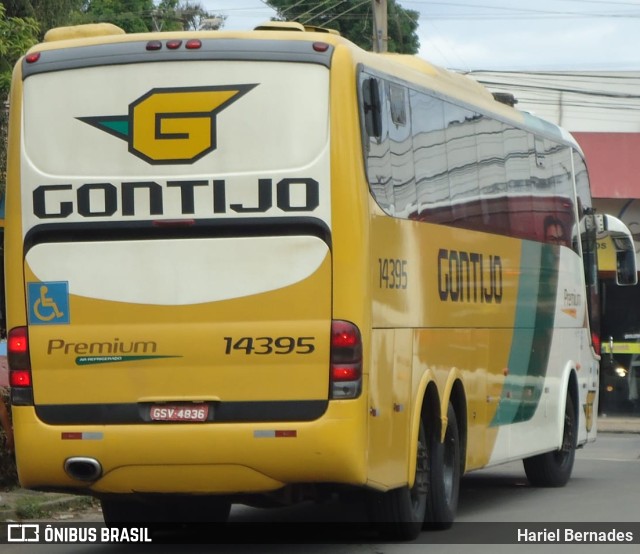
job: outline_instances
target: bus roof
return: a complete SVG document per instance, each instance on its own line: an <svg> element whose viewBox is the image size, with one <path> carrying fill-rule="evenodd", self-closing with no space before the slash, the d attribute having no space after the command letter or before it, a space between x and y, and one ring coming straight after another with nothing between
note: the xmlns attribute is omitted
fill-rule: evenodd
<svg viewBox="0 0 640 554"><path fill-rule="evenodd" d="M348 48L354 61L410 82L416 83L441 94L463 102L474 108L527 127L532 131L569 144L580 151L576 141L567 131L552 123L496 100L490 91L476 80L463 74L433 64L415 55L367 52L332 29L305 26L294 22L269 21L249 31L181 31L146 33L127 33L119 27L110 23L100 23L54 28L46 33L43 42L31 48L28 53L50 50L122 42L180 39L219 39L304 41L325 42L337 48Z"/></svg>

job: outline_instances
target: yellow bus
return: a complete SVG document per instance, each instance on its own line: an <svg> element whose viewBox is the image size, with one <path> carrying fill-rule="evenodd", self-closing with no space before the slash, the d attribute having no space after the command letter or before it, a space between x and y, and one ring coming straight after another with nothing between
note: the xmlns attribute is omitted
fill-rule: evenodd
<svg viewBox="0 0 640 554"><path fill-rule="evenodd" d="M477 469L521 458L533 486L561 486L571 477L575 448L595 439L599 360L596 233L614 236L621 283L634 283L636 272L630 233L618 220L593 213L586 168L577 143L563 130L499 102L479 84L410 56L367 53L336 34L274 24L253 31L126 34L109 24L55 29L17 63L12 82L6 229L8 351L19 478L23 487L92 495L100 499L106 524L197 518L225 521L234 502L256 505L355 494L366 500L369 516L389 536L411 540L425 527L446 527L454 520L461 475Z"/></svg>

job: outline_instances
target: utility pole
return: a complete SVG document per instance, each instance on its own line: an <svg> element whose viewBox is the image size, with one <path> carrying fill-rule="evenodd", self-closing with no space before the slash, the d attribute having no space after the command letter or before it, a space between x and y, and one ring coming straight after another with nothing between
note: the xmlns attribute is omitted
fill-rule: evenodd
<svg viewBox="0 0 640 554"><path fill-rule="evenodd" d="M388 39L387 28L387 0L372 0L373 22L373 52L387 52Z"/></svg>

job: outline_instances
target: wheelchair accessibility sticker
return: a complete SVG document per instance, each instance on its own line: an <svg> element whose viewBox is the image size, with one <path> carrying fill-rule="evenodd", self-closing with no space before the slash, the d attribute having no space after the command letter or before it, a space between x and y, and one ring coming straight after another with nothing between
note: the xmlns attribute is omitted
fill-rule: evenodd
<svg viewBox="0 0 640 554"><path fill-rule="evenodd" d="M27 283L27 289L29 312L29 323L33 325L38 325L69 324L70 320L69 313L69 297L68 282L39 282L35 283Z"/></svg>

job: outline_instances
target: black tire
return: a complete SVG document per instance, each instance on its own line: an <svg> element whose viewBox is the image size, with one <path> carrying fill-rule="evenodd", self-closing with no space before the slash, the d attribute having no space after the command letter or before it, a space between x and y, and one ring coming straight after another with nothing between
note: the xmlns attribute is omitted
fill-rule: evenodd
<svg viewBox="0 0 640 554"><path fill-rule="evenodd" d="M429 476L427 502L427 506L423 528L428 529L445 529L451 526L455 518L458 503L461 473L461 453L459 432L456 414L453 405L449 403L447 413L448 422L443 443L436 432L430 432L428 441L429 447L428 451Z"/></svg>
<svg viewBox="0 0 640 554"><path fill-rule="evenodd" d="M411 488L407 486L381 493L377 492L370 493L368 505L370 520L376 524L376 528L383 538L390 540L406 541L416 539L421 532L426 512L428 471L427 452L427 435L423 421L420 425L416 457L416 474L413 486Z"/></svg>
<svg viewBox="0 0 640 554"><path fill-rule="evenodd" d="M577 438L577 422L573 398L568 393L566 401L562 447L558 450L523 459L523 463L526 475L531 485L538 487L560 487L566 485L571 476L574 463Z"/></svg>

